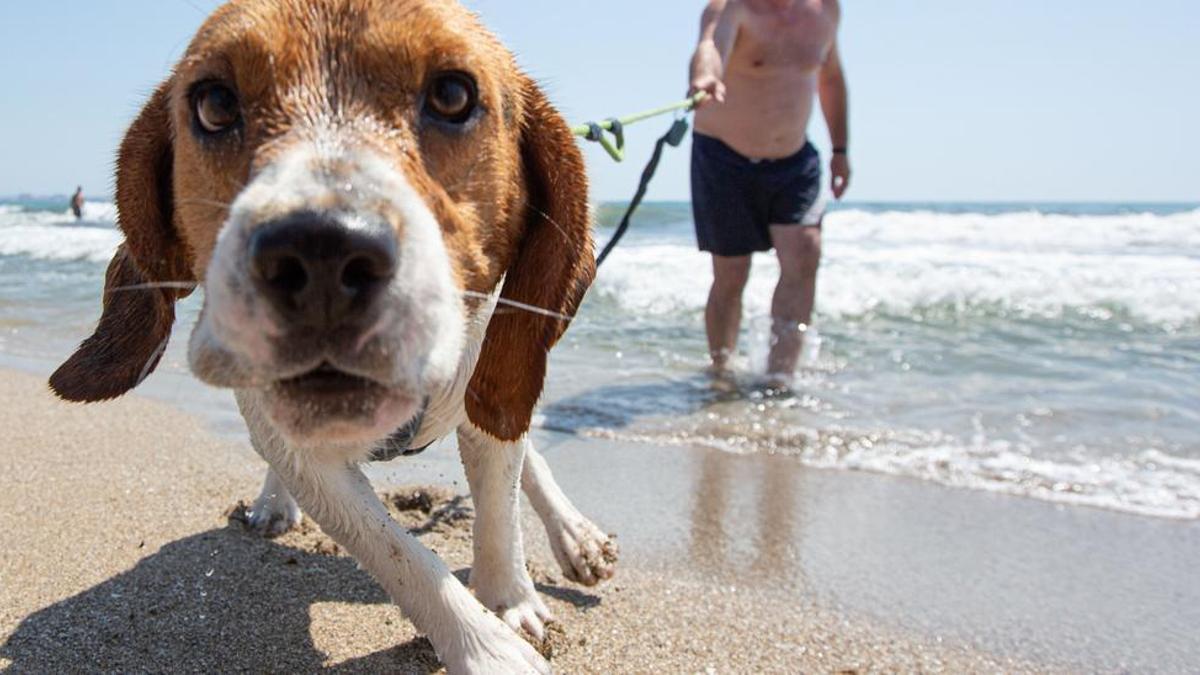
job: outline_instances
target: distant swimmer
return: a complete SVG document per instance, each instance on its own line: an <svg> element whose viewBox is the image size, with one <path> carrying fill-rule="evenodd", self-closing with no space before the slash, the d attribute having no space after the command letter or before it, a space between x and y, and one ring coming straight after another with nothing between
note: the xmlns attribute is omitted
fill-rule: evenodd
<svg viewBox="0 0 1200 675"><path fill-rule="evenodd" d="M841 14L838 0L710 0L701 20L701 37L691 64L691 91L705 91L713 98L697 111L692 163L693 210L699 247L713 256L714 279L705 315L713 373L728 376L729 360L736 350L742 311L742 297L754 253L776 249L781 271L772 306L772 337L767 372L771 386L790 386L811 321L821 252L821 227L824 214L821 183L821 157L808 139L807 127L818 95L832 140L831 181L833 195L839 200L848 188L851 172L848 157L848 95L836 40Z"/></svg>
<svg viewBox="0 0 1200 675"><path fill-rule="evenodd" d="M77 220L82 219L83 215L83 209L85 202L82 187L79 186L71 198L70 205L72 212Z"/></svg>

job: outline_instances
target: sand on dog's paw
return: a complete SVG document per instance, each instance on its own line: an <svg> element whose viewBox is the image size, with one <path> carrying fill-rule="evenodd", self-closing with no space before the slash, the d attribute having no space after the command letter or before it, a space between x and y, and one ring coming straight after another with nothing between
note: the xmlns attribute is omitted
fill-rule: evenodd
<svg viewBox="0 0 1200 675"><path fill-rule="evenodd" d="M241 526L243 530L266 538L275 538L294 530L300 525L302 518L301 510L294 503L290 505L254 506L247 505L244 501L240 501L225 512L225 516L230 523L235 523Z"/></svg>
<svg viewBox="0 0 1200 675"><path fill-rule="evenodd" d="M550 675L552 670L549 664L530 643L520 637L494 615L487 612L475 626L475 630L465 636L461 653L444 655L443 660L450 674L466 673L529 674Z"/></svg>
<svg viewBox="0 0 1200 675"><path fill-rule="evenodd" d="M540 643L546 637L545 627L547 623L553 620L553 615L538 594L528 574L524 574L524 579L489 580L495 575L473 575L470 583L480 603L494 612L514 631L519 633L523 630Z"/></svg>
<svg viewBox="0 0 1200 675"><path fill-rule="evenodd" d="M570 640L566 632L559 623L548 623L546 626L545 636L537 647L540 654L548 660L552 660L555 656L559 656L567 653L571 645ZM581 639L580 644L586 644L586 640Z"/></svg>
<svg viewBox="0 0 1200 675"><path fill-rule="evenodd" d="M267 538L275 538L294 530L300 525L302 518L301 512L298 506L292 505L291 507L282 509L271 507L258 509L252 508L249 517L249 527L251 531Z"/></svg>
<svg viewBox="0 0 1200 675"><path fill-rule="evenodd" d="M547 531L553 552L566 578L586 586L594 586L613 577L619 557L619 549L615 535L606 534L592 522L581 516L569 521L561 521L555 525L547 525Z"/></svg>

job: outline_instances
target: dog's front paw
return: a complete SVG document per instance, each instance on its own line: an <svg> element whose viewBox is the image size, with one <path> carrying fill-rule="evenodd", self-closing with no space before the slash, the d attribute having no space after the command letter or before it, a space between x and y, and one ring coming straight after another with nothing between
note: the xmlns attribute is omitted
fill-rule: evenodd
<svg viewBox="0 0 1200 675"><path fill-rule="evenodd" d="M270 538L281 536L300 524L302 517L301 509L290 494L264 494L259 497L246 515L246 525L247 529L263 537Z"/></svg>
<svg viewBox="0 0 1200 675"><path fill-rule="evenodd" d="M494 612L510 627L518 633L523 629L536 640L541 641L545 636L545 624L552 620L553 616L538 594L527 572L522 569L515 579L512 574L472 573L471 584L480 603Z"/></svg>
<svg viewBox="0 0 1200 675"><path fill-rule="evenodd" d="M613 576L619 555L619 549L615 538L606 534L588 519L576 513L566 518L556 519L546 523L547 533L552 550L563 573L568 579L587 586L593 586Z"/></svg>
<svg viewBox="0 0 1200 675"><path fill-rule="evenodd" d="M498 673L507 674L530 674L548 675L553 672L549 664L532 646L493 615L485 613L459 643L462 647L461 651L454 650L442 657L449 673L454 674Z"/></svg>

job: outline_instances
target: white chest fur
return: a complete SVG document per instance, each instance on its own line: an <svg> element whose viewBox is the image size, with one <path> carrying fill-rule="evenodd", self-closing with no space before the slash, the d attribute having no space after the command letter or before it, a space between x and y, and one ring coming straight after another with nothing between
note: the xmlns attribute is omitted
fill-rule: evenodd
<svg viewBox="0 0 1200 675"><path fill-rule="evenodd" d="M502 280L497 286L497 291L485 300L480 300L481 306L467 322L463 349L458 368L453 378L447 384L431 394L420 429L410 445L414 448L422 448L447 436L466 420L464 399L480 355L488 324L494 312L499 295L499 290L504 285Z"/></svg>

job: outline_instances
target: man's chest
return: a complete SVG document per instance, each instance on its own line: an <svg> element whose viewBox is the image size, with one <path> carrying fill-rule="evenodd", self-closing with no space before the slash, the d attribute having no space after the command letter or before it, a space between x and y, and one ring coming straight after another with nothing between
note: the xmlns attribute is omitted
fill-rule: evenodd
<svg viewBox="0 0 1200 675"><path fill-rule="evenodd" d="M814 68L823 63L835 38L839 17L839 7L831 0L799 0L786 10L775 9L768 3L743 2L739 16L737 36L733 57L757 67L780 66Z"/></svg>

